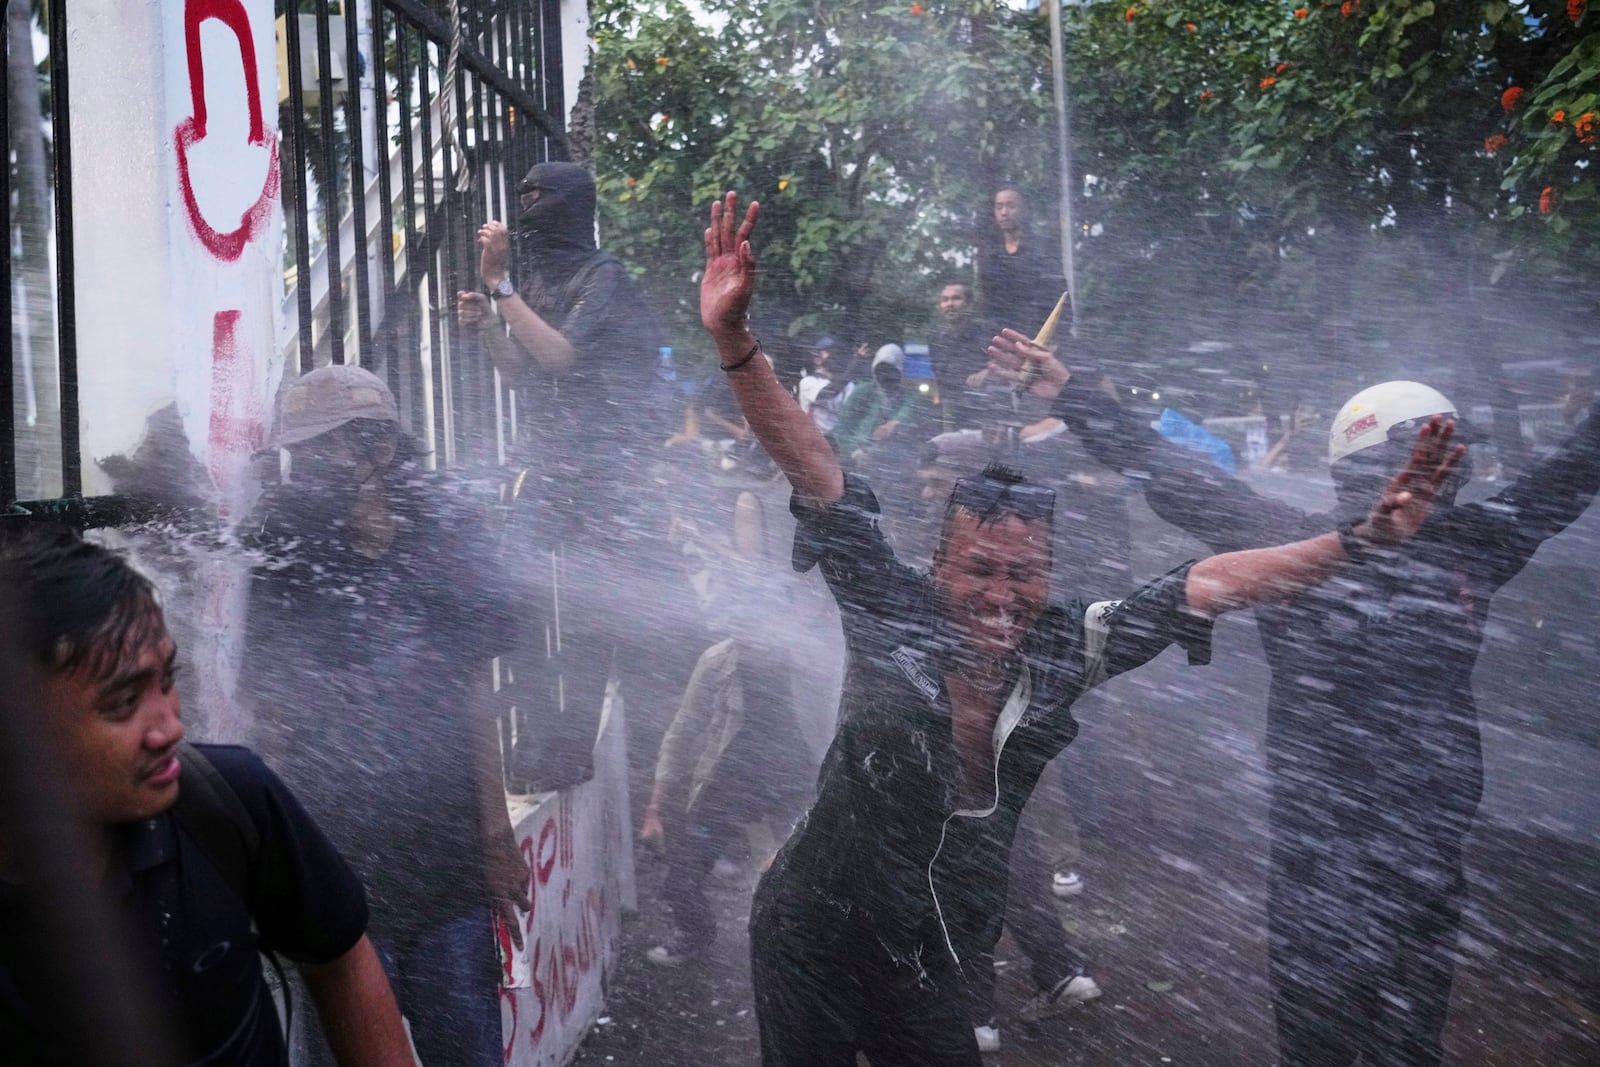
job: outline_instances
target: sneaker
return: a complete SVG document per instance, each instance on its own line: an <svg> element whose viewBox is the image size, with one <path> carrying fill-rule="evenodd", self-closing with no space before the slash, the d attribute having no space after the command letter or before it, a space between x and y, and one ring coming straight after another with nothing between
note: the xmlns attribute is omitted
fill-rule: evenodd
<svg viewBox="0 0 1600 1067"><path fill-rule="evenodd" d="M1017 1016L1028 1023L1036 1023L1072 1006L1094 1000L1102 995L1102 990L1089 975L1079 974L1063 980L1050 990L1040 992L1023 1004Z"/></svg>
<svg viewBox="0 0 1600 1067"><path fill-rule="evenodd" d="M1052 878L1052 893L1059 898L1068 898L1080 895L1084 890L1084 885L1082 879L1076 871L1055 871Z"/></svg>
<svg viewBox="0 0 1600 1067"><path fill-rule="evenodd" d="M646 959L651 963L659 966L674 967L700 960L707 954L707 947L691 945L680 937L663 944L652 947L646 954Z"/></svg>
<svg viewBox="0 0 1600 1067"><path fill-rule="evenodd" d="M991 1023L974 1027L974 1032L980 1053L990 1053L999 1052L1001 1045L1000 1032L991 1019Z"/></svg>

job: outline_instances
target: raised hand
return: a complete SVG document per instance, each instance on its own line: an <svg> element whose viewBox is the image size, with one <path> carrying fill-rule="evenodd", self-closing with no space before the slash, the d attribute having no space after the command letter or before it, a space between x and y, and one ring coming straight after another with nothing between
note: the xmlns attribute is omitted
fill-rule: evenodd
<svg viewBox="0 0 1600 1067"><path fill-rule="evenodd" d="M994 338L987 350L990 359L988 370L991 375L1012 383L1027 380L1029 392L1046 399L1055 399L1070 378L1068 370L1050 350L1035 344L1031 339L1017 331L1009 328Z"/></svg>
<svg viewBox="0 0 1600 1067"><path fill-rule="evenodd" d="M731 191L711 206L710 223L704 234L707 260L701 288L701 312L703 325L714 335L745 330L749 306L754 293L756 267L749 240L759 215L759 203L751 201L736 232L737 194Z"/></svg>
<svg viewBox="0 0 1600 1067"><path fill-rule="evenodd" d="M1376 544L1397 544L1415 535L1424 523L1442 486L1466 451L1465 446L1451 444L1456 423L1436 414L1419 432L1416 444L1407 465L1391 479L1369 516L1356 531L1358 536Z"/></svg>
<svg viewBox="0 0 1600 1067"><path fill-rule="evenodd" d="M510 241L509 231L503 222L491 220L480 227L476 236L480 251L479 271L481 282L491 288L509 275Z"/></svg>

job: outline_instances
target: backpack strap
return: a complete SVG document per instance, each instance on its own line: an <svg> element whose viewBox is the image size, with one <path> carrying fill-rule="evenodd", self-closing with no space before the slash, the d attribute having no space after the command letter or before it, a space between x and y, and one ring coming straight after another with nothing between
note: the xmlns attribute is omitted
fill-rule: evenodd
<svg viewBox="0 0 1600 1067"><path fill-rule="evenodd" d="M180 791L173 813L180 827L196 842L207 859L214 864L242 901L248 904L252 898L261 844L260 836L242 800L202 750L187 742L180 742L178 748L180 767Z"/></svg>

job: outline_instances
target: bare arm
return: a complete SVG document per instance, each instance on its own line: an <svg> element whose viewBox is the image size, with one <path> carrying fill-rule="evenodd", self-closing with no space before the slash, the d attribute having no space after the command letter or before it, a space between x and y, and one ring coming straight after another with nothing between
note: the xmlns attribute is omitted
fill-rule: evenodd
<svg viewBox="0 0 1600 1067"><path fill-rule="evenodd" d="M497 369L511 381L518 381L535 365L548 373L559 374L571 368L576 358L576 351L563 335L528 306L518 294L497 300L499 315L507 330L502 333L496 320L476 315L472 319L484 325L485 349ZM492 220L481 226L477 236L480 252L480 277L485 287L491 289L508 276L510 234L503 223ZM463 325L467 325L470 312L467 305L479 306L472 296L483 301L482 308L487 309L487 297L461 292L458 296L458 315Z"/></svg>
<svg viewBox="0 0 1600 1067"><path fill-rule="evenodd" d="M415 1061L399 1010L381 964L369 939L364 935L348 952L327 964L302 968L330 1046L340 1067L412 1067Z"/></svg>
<svg viewBox="0 0 1600 1067"><path fill-rule="evenodd" d="M827 440L779 381L766 359L754 357L758 344L747 323L747 313L754 290L756 268L748 239L759 216L759 204L752 202L735 233L736 194L731 192L712 206L709 226L705 233L707 260L701 295L702 321L716 344L722 366L728 370L732 391L753 433L807 505L823 508L843 496L843 473Z"/></svg>
<svg viewBox="0 0 1600 1067"><path fill-rule="evenodd" d="M1189 609L1208 617L1298 594L1328 579L1347 559L1339 534L1327 534L1282 546L1225 553L1197 562L1188 573L1186 592ZM1351 532L1358 541L1375 546L1400 544L1420 530L1442 485L1464 453L1464 447L1450 445L1455 424L1436 417L1421 429L1409 464L1391 480L1369 517Z"/></svg>

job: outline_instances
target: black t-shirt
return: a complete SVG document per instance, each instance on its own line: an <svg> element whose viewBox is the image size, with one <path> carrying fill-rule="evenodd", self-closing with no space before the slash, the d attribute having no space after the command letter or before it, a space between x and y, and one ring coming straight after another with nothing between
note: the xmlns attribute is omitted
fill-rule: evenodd
<svg viewBox="0 0 1600 1067"><path fill-rule="evenodd" d="M367 911L361 883L286 786L249 750L233 746L199 746L241 801L259 836L260 850L252 866L246 900L169 812L148 821L117 827L115 859L105 887L134 934L134 962L151 976L144 986L163 1019L171 1021L182 1064L214 1063L240 1067L278 1067L283 1061L283 1039L263 975L259 951L266 950L307 965L331 962L351 949L366 931ZM58 1035L39 1032L38 991L30 975L17 972L18 932L29 911L23 888L0 883L0 1059L10 1066L67 1067Z"/></svg>
<svg viewBox="0 0 1600 1067"><path fill-rule="evenodd" d="M442 920L488 903L482 874L485 851L479 774L495 729L488 709L472 699L474 678L487 679L489 658L510 650L521 564L507 565L494 542L489 512L472 488L420 473L395 491L398 531L386 555L374 561L351 550L338 530L301 513L291 484L268 496L248 541L261 556L252 576L244 670L239 683L262 730L260 746L361 876L372 902L374 938L402 941Z"/></svg>
<svg viewBox="0 0 1600 1067"><path fill-rule="evenodd" d="M996 234L993 243L980 252L977 263L984 315L998 327L1012 328L1030 336L1035 335L1046 321L1066 287L1062 273L1059 255L1051 250L1051 243L1034 232L1023 235L1016 253L1008 253L1001 238Z"/></svg>
<svg viewBox="0 0 1600 1067"><path fill-rule="evenodd" d="M605 252L593 251L536 264L523 281L520 295L529 307L565 338L578 354L571 368L556 376L534 369L519 390L519 412L532 438L530 465L534 479L525 492L578 517L597 513L597 495L616 502L650 457L659 449L673 429L671 397L654 373L664 333L656 316L620 261Z"/></svg>
<svg viewBox="0 0 1600 1067"><path fill-rule="evenodd" d="M1183 645L1194 663L1209 658L1210 622L1185 609L1186 564L1120 601L1053 603L1029 632L1016 656L1013 695L997 721L995 781L982 796L961 796L962 771L952 734L951 709L943 684L955 645L939 613L930 575L900 563L879 528L878 502L863 482L847 477L845 496L825 510L793 505L797 526L793 560L800 571L819 565L839 607L849 657L836 735L823 764L816 803L762 883L762 903L825 923L850 914L864 919L878 944L908 963L921 952L945 947L960 961L991 948L997 939L1006 896L1009 851L1019 815L1042 770L1076 735L1070 705L1087 689L1150 660L1171 644Z"/></svg>

